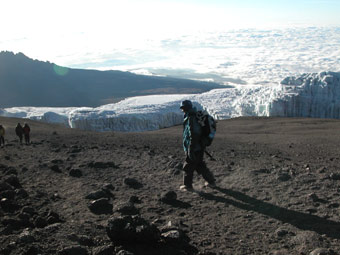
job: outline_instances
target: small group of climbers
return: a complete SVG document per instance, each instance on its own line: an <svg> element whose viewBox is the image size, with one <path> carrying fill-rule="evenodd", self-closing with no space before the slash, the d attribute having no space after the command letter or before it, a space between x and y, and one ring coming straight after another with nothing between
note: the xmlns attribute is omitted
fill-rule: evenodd
<svg viewBox="0 0 340 255"><path fill-rule="evenodd" d="M30 128L28 124L26 122L22 128L22 126L19 122L15 128L15 132L19 139L20 144L24 143L23 142L23 136L25 139L25 144L28 145L30 144ZM2 125L0 125L0 146L3 147L4 147L5 143L5 135L6 131L4 126Z"/></svg>

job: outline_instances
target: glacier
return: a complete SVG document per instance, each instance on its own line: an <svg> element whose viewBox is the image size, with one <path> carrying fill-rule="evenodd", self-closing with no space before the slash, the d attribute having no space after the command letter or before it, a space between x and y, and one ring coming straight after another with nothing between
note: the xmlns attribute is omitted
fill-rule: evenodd
<svg viewBox="0 0 340 255"><path fill-rule="evenodd" d="M276 84L256 85L236 85L232 88L212 90L201 94L157 95L143 96L128 98L117 103L104 105L96 108L84 107L76 108L72 107L66 108L38 107L17 107L0 109L0 116L26 118L54 123L59 123L74 128L96 131L115 131L130 132L155 130L181 124L183 119L183 115L179 108L180 102L186 99L191 100L196 108L206 110L218 120L226 119L244 116L264 116L295 117L340 118L340 72L305 73L297 77L288 77Z"/></svg>

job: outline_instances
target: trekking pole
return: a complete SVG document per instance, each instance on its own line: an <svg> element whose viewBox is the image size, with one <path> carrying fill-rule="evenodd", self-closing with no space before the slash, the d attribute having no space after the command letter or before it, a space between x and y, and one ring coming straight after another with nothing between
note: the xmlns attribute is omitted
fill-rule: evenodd
<svg viewBox="0 0 340 255"><path fill-rule="evenodd" d="M216 161L216 160L210 153L205 150L204 152L209 156L211 160Z"/></svg>

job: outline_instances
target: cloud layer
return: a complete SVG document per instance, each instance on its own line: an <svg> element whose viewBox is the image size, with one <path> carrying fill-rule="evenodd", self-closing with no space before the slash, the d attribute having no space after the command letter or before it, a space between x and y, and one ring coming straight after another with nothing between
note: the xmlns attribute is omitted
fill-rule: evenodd
<svg viewBox="0 0 340 255"><path fill-rule="evenodd" d="M210 80L226 84L265 84L279 82L287 76L313 72L330 71L340 71L340 28L311 28L295 28L271 30L264 30L246 29L221 32L199 33L168 38L155 39L126 47L113 48L109 51L95 52L88 55L88 59L83 59L84 63L79 63L76 67L107 69L116 69L148 74L177 76L185 78L205 80ZM71 64L72 60L63 59Z"/></svg>
<svg viewBox="0 0 340 255"><path fill-rule="evenodd" d="M135 36L127 31L120 33L97 31L89 33L63 33L64 39L58 45L54 44L61 35L38 36L33 39L28 38L19 38L8 41L0 41L0 47L16 52L21 51L30 57L53 62L68 67L106 70L110 69L130 71L145 74L177 76L178 77L202 80L209 80L225 84L258 84L262 85L276 83L288 76L305 73L327 71L340 71L340 27L298 27L294 28L270 29L239 29L211 32L174 33L168 34L162 33L150 35L139 34Z"/></svg>

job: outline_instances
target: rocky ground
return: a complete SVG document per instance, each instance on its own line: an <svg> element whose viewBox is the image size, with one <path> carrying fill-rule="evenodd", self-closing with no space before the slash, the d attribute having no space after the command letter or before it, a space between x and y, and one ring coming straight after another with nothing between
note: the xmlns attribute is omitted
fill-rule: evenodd
<svg viewBox="0 0 340 255"><path fill-rule="evenodd" d="M215 160L207 159L207 164L216 176L218 188L214 189L204 187L204 180L195 174L194 192L183 192L178 189L182 182L181 166L184 157L181 145L181 126L146 133L104 133L86 132L38 122L28 121L32 130L32 145L19 145L13 131L19 119L0 118L0 123L7 128L5 148L0 148L0 254L131 254L243 254L339 254L340 250L340 120L284 118L239 118L218 122L218 135L209 150Z"/></svg>

